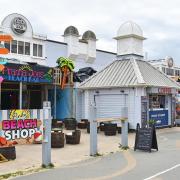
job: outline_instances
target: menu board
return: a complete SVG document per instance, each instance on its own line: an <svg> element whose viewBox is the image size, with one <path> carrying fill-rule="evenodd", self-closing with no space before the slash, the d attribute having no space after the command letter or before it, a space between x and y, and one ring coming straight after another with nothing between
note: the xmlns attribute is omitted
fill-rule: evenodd
<svg viewBox="0 0 180 180"><path fill-rule="evenodd" d="M141 128L140 129L139 124L137 124L136 135L134 150L136 150L137 149L151 152L151 149L155 149L158 150L156 135L156 132L154 127L146 128Z"/></svg>

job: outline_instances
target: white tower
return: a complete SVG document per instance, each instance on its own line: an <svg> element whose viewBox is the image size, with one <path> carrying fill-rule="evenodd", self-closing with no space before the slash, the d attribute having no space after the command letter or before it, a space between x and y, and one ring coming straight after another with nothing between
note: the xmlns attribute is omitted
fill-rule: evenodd
<svg viewBox="0 0 180 180"><path fill-rule="evenodd" d="M117 57L121 59L122 58L136 57L137 58L143 59L143 40L147 39L143 37L143 32L139 25L136 24L136 23L129 21L121 25L117 33L117 37L113 38L117 40Z"/></svg>
<svg viewBox="0 0 180 180"><path fill-rule="evenodd" d="M87 31L83 34L82 39L83 40L87 42L87 56L85 60L87 63L93 63L95 61L96 57L96 41L97 41L95 33L89 30Z"/></svg>
<svg viewBox="0 0 180 180"><path fill-rule="evenodd" d="M75 60L78 56L79 52L78 50L79 40L79 33L76 27L72 26L70 26L66 28L64 32L64 42L68 44L68 49L67 56L70 58Z"/></svg>

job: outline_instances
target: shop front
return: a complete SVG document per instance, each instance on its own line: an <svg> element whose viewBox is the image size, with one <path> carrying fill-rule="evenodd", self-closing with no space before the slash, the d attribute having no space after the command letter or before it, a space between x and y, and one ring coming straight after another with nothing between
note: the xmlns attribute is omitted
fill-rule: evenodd
<svg viewBox="0 0 180 180"><path fill-rule="evenodd" d="M47 90L46 90L48 85L52 85L53 81L52 75L53 71L51 68L43 66L38 65L20 64L10 63L6 63L4 66L3 70L0 72L0 76L3 80L1 84L1 110L18 109L41 109L43 101L47 100Z"/></svg>
<svg viewBox="0 0 180 180"><path fill-rule="evenodd" d="M148 88L147 92L148 94L149 110L148 117L149 115L149 120L154 120L155 122L155 126L158 127L170 126L173 125L175 120L174 117L175 107L173 99L176 93L176 89L175 89L168 87L169 88L163 87L159 87L161 88Z"/></svg>

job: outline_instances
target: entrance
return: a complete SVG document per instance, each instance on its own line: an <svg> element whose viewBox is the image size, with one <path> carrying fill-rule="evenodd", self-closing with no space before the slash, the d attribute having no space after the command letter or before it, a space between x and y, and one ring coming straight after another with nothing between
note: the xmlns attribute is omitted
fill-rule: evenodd
<svg viewBox="0 0 180 180"><path fill-rule="evenodd" d="M22 91L22 108L25 109L41 109L42 107L42 101L44 100L45 96L42 97L44 91L43 90L42 85L34 84L23 84ZM9 83L3 82L1 88L1 110L18 109L19 109L20 101L19 103L20 93L20 87L19 83L13 83L7 82Z"/></svg>
<svg viewBox="0 0 180 180"><path fill-rule="evenodd" d="M18 107L18 103L19 105L18 100L19 92L17 91L10 90L8 91L2 91L1 100L1 105L2 103L1 108L2 110L15 109L19 108Z"/></svg>

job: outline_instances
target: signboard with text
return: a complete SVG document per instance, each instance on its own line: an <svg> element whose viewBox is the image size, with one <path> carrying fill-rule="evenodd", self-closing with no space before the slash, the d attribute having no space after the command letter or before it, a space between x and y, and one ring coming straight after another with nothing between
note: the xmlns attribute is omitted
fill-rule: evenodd
<svg viewBox="0 0 180 180"><path fill-rule="evenodd" d="M7 141L14 141L14 140L21 144L31 143L33 142L36 135L36 134L42 137L43 127L43 123L41 118L40 120L40 112L41 110L19 110L14 109L16 110L3 111L5 112L4 115L7 111L7 115L6 118L4 117L3 116L1 121L0 119L0 136L5 137ZM35 118L34 116L33 118L33 114L36 114ZM39 113L39 119L38 117L37 113L38 115Z"/></svg>
<svg viewBox="0 0 180 180"><path fill-rule="evenodd" d="M4 65L6 67L2 70L4 71L0 71L0 76L1 76L7 81L27 82L30 83L52 83L53 81L53 71L51 68L37 65L30 65L7 63L8 64Z"/></svg>
<svg viewBox="0 0 180 180"><path fill-rule="evenodd" d="M141 115L142 127L145 127L147 125L147 121L148 117L147 118L148 112L148 100L147 96L141 96Z"/></svg>
<svg viewBox="0 0 180 180"><path fill-rule="evenodd" d="M155 125L156 127L161 126L167 126L168 124L168 110L152 110L154 111L149 111L149 118L150 120L154 120L156 121Z"/></svg>

